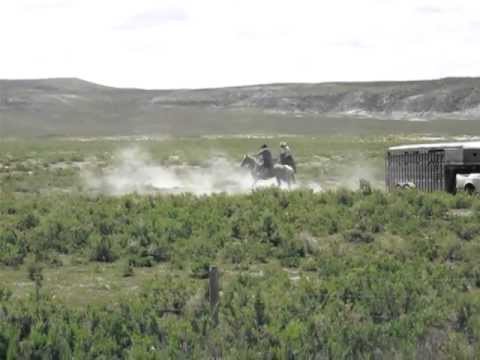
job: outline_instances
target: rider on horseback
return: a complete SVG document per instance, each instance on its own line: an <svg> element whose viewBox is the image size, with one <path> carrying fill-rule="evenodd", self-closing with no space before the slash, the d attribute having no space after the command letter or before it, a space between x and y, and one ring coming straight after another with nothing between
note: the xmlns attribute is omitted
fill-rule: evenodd
<svg viewBox="0 0 480 360"><path fill-rule="evenodd" d="M267 180L273 178L275 178L279 187L282 183L282 182L288 185L288 187L295 183L295 176L293 167L279 164L274 164L271 152L267 145L262 145L259 152L253 156L245 154L240 164L242 168L247 167L250 171L254 181L253 186L260 180ZM255 159L260 157L260 162Z"/></svg>
<svg viewBox="0 0 480 360"><path fill-rule="evenodd" d="M287 143L285 142L281 142L280 145L280 164L290 166L294 171L296 174L296 164L290 149Z"/></svg>
<svg viewBox="0 0 480 360"><path fill-rule="evenodd" d="M266 144L264 144L260 147L260 151L255 155L255 157L260 158L260 171L259 171L263 178L264 177L270 177L272 173L273 167L273 162L272 155L270 150Z"/></svg>

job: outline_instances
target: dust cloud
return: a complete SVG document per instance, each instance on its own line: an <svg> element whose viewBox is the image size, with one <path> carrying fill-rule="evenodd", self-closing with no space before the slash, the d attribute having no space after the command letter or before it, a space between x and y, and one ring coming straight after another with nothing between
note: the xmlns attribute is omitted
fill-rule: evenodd
<svg viewBox="0 0 480 360"><path fill-rule="evenodd" d="M156 193L166 193L170 194L191 193L197 195L207 195L215 193L226 193L233 194L252 192L253 180L249 171L240 167L240 159L236 162L221 156L214 156L201 166L195 166L184 164L178 165L163 165L151 158L149 154L139 148L128 148L119 152L110 166L100 169L85 170L82 175L88 190L109 195L121 195L131 193L149 194ZM321 191L320 184L310 183L303 186L298 184L292 188L306 187L316 191ZM255 188L272 186L277 183L273 180L259 182Z"/></svg>
<svg viewBox="0 0 480 360"><path fill-rule="evenodd" d="M383 189L383 176L380 171L380 170L374 167L370 164L360 162L360 163L352 167L347 170L343 171L340 177L337 181L337 187L342 187L354 191L359 189L359 185L361 180L367 181L373 188L378 189Z"/></svg>
<svg viewBox="0 0 480 360"><path fill-rule="evenodd" d="M211 159L203 166L179 165L163 165L151 158L149 154L138 148L129 148L120 151L115 157L111 166L95 171L86 171L83 176L88 189L111 195L121 195L134 192L142 194L157 193L191 193L199 195L221 192L234 193L245 192L251 189L250 174L242 169L238 164L234 164L223 157L216 157Z"/></svg>

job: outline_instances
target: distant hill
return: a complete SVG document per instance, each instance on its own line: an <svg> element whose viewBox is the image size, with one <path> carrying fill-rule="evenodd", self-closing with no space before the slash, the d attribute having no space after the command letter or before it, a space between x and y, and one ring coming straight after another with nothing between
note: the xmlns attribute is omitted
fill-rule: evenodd
<svg viewBox="0 0 480 360"><path fill-rule="evenodd" d="M366 125L359 119L404 120L416 121L431 120L480 120L480 78L450 78L427 81L299 84L276 84L196 90L148 90L111 88L72 78L37 80L0 80L0 135L109 135L156 133L178 135L251 132L279 132L302 133L332 131L327 124L339 124L335 119L341 119L348 124ZM339 127L334 131L343 131Z"/></svg>

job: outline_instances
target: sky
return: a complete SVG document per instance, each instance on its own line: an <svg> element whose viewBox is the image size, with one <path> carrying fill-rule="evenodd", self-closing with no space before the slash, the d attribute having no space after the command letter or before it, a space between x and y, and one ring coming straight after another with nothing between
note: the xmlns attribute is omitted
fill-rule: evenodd
<svg viewBox="0 0 480 360"><path fill-rule="evenodd" d="M457 76L480 76L480 0L291 0L155 0L0 0L0 79L75 77L109 86L157 89L176 88L199 88L286 82L367 81L429 79Z"/></svg>

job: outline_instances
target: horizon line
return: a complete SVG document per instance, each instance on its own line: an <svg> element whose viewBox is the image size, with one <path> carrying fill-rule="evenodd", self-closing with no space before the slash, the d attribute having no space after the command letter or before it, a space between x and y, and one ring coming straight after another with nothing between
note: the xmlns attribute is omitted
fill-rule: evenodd
<svg viewBox="0 0 480 360"><path fill-rule="evenodd" d="M267 86L309 85L326 85L343 84L347 85L356 84L378 84L397 83L401 84L410 83L427 82L453 80L471 80L480 79L480 76L448 76L444 77L427 79L403 80L382 80L348 81L334 81L312 82L281 82L259 83L239 85L218 86L207 87L157 88L123 87L107 85L77 77L63 77L17 78L0 78L0 82L17 82L40 81L55 81L59 80L68 81L77 81L87 83L92 85L114 89L123 90L154 91L194 91L222 89L228 89L243 88Z"/></svg>

